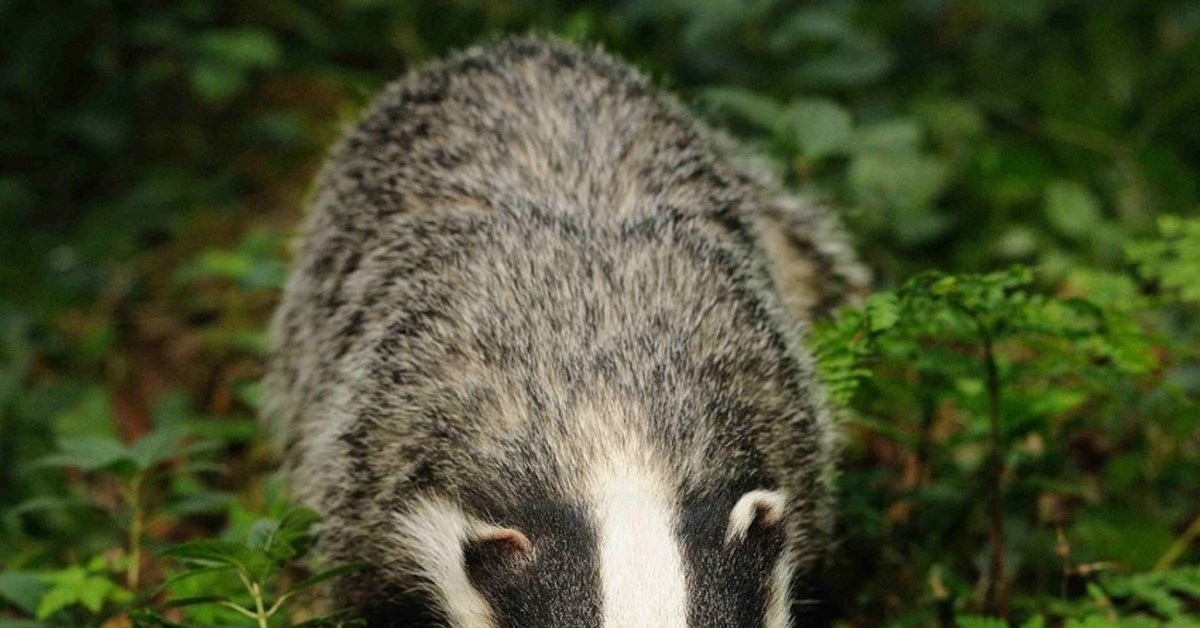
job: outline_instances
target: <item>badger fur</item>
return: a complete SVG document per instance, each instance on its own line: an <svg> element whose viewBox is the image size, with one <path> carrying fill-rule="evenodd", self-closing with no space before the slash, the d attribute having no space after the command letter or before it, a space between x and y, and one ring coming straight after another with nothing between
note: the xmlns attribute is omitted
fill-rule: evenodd
<svg viewBox="0 0 1200 628"><path fill-rule="evenodd" d="M829 524L831 429L803 342L803 323L864 288L865 278L830 215L785 195L774 180L633 70L600 52L524 37L466 51L389 85L340 144L319 179L301 250L276 318L266 414L280 440L296 495L326 517L320 546L332 561L367 560L374 568L341 581L332 595L383 626L643 628L789 626L795 588L822 553Z"/></svg>

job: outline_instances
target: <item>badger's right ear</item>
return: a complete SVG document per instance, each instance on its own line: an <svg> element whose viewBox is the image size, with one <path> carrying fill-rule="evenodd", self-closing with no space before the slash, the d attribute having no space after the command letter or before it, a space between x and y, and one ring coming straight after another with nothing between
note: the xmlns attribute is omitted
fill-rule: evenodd
<svg viewBox="0 0 1200 628"><path fill-rule="evenodd" d="M752 527L758 526L769 529L774 529L782 522L786 509L786 495L780 490L755 490L746 493L739 499L731 510L725 537L725 545L743 541Z"/></svg>

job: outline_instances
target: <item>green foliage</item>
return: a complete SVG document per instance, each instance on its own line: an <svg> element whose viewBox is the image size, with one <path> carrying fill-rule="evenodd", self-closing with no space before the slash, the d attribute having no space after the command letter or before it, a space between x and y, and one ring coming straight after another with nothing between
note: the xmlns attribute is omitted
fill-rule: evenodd
<svg viewBox="0 0 1200 628"><path fill-rule="evenodd" d="M1200 4L1195 1L794 0L385 2L362 0L188 0L148 9L120 3L1 2L0 213L0 601L0 626L87 625L106 621L197 626L255 624L276 604L269 626L312 617L302 571L308 516L289 513L268 476L269 455L255 424L265 325L285 276L289 243L313 174L337 133L384 82L454 48L529 29L604 44L779 164L787 182L840 208L882 289L862 307L819 324L809 339L845 426L841 545L828 582L834 614L849 625L987 625L1074 626L1196 624L1200 523L1194 496L1200 471L1200 151Z"/></svg>
<svg viewBox="0 0 1200 628"><path fill-rule="evenodd" d="M859 506L874 513L888 512L886 520L864 521L848 533L868 546L889 546L891 555L875 562L906 571L905 583L919 582L921 574L947 569L964 590L962 600L943 592L941 604L1007 614L1014 598L1029 608L1053 609L1058 620L1105 621L1118 616L1114 599L1131 607L1130 617L1169 622L1198 621L1189 611L1200 600L1186 570L1103 578L1104 604L1063 602L1068 579L1090 580L1091 566L1070 563L1071 544L1091 559L1106 559L1127 569L1163 569L1186 553L1200 531L1200 516L1179 539L1153 518L1112 511L1101 517L1073 514L1079 503L1140 502L1137 496L1120 494L1132 486L1154 492L1154 479L1100 477L1089 489L1092 459L1071 459L1080 433L1095 438L1098 426L1117 432L1120 425L1102 420L1110 412L1120 422L1137 409L1118 393L1125 386L1171 386L1153 376L1163 368L1161 348L1127 276L1092 274L1076 283L1084 292L1077 296L1051 296L1040 292L1030 271L1020 267L982 275L918 274L893 291L873 294L861 309L849 310L815 328L813 338L819 369L835 402L846 407L847 418L867 440L878 439L902 453L903 477L881 492L876 470L850 471L843 477L849 504L861 499L863 483L876 483L874 498L890 493L883 503ZM1124 466L1153 461L1151 452L1125 453ZM968 617L958 625L988 625L992 619ZM1141 250L1156 250L1167 241L1142 243ZM970 546L989 548L986 554L963 553ZM1035 584L1061 581L1058 591ZM1187 466L1194 470L1195 451L1189 450ZM1056 559L1036 555L1052 549ZM1141 606L1149 606L1152 613L1138 615ZM1014 591L1017 583L1034 584Z"/></svg>
<svg viewBox="0 0 1200 628"><path fill-rule="evenodd" d="M338 576L363 567L357 564L340 565L314 574L283 589L276 577L289 562L303 555L307 548L310 529L320 518L311 510L300 509L290 511L280 519L267 518L256 520L243 540L202 540L185 543L167 549L162 555L177 559L184 565L184 571L167 583L168 587L183 580L199 576L217 576L235 574L249 596L250 604L229 595L210 595L176 598L166 603L165 608L178 608L207 605L228 609L263 626L268 625L287 603L301 593ZM342 613L306 621L304 625L348 625ZM161 615L146 613L143 618L153 618L150 623L167 625Z"/></svg>
<svg viewBox="0 0 1200 628"><path fill-rule="evenodd" d="M1200 219L1184 220L1174 216L1162 216L1159 220L1160 239L1131 242L1127 248L1130 257L1137 264L1143 277L1160 282L1163 288L1176 292L1179 299L1192 302L1200 302L1200 282L1196 281L1200 273Z"/></svg>
<svg viewBox="0 0 1200 628"><path fill-rule="evenodd" d="M114 583L109 574L102 557L97 557L92 559L86 567L77 565L44 574L38 578L49 586L41 594L35 612L37 619L46 619L56 615L59 611L76 604L81 605L92 614L98 614L106 604L129 602L132 597L129 591Z"/></svg>
<svg viewBox="0 0 1200 628"><path fill-rule="evenodd" d="M283 572L308 551L311 529L320 517L306 509L291 510L278 518L258 518L238 540L198 540L166 546L158 555L177 561L183 569L175 573L147 557L142 550L148 524L158 516L179 516L206 512L197 503L228 509L210 490L186 496L189 507L169 509L162 502L162 485L185 485L190 474L217 471L202 458L217 448L217 442L191 441L185 425L166 423L128 445L112 437L89 435L61 437L57 450L35 462L37 468L68 468L92 476L98 488L115 483L120 502L111 513L111 529L125 536L123 548L51 570L0 572L0 599L49 624L98 625L114 618L130 618L140 626L178 626L165 616L193 606L212 605L253 621L259 626L286 625L272 619L285 616L300 594L361 565L340 565L289 583ZM209 577L205 596L189 596L182 584L199 576ZM304 625L347 625L344 612L307 620ZM147 587L141 575L148 565L163 575L165 582L154 588ZM73 504L41 501L31 507L18 507L18 511L67 507ZM246 590L222 593L231 574ZM204 619L229 619L210 614Z"/></svg>

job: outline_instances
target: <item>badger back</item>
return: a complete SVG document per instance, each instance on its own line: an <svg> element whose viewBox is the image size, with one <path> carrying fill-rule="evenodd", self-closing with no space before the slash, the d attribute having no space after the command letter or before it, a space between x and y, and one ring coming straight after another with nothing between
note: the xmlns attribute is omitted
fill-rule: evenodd
<svg viewBox="0 0 1200 628"><path fill-rule="evenodd" d="M633 72L603 56L556 43L516 40L464 53L392 85L344 140L321 176L303 245L275 322L266 414L280 440L298 497L327 517L321 547L334 560L369 560L376 569L341 582L336 596L365 610L376 625L523 626L787 626L793 585L819 555L827 527L829 428L796 323L836 290L795 278L825 276L840 294L862 278L820 211L785 200L764 176L745 170L725 145ZM766 227L792 229L787 238L764 238ZM805 295L780 295L785 283Z"/></svg>

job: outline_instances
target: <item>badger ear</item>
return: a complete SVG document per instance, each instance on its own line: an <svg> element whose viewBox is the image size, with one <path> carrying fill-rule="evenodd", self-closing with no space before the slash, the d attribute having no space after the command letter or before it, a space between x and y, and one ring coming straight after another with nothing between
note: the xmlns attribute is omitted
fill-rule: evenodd
<svg viewBox="0 0 1200 628"><path fill-rule="evenodd" d="M473 530L468 542L478 544L495 544L499 547L504 547L511 551L522 553L532 551L533 547L532 543L523 533L516 529L485 525L482 525Z"/></svg>
<svg viewBox="0 0 1200 628"><path fill-rule="evenodd" d="M753 526L759 526L767 528L774 528L782 522L786 509L786 495L781 491L764 489L747 492L736 503L730 513L725 539L726 545L742 541Z"/></svg>
<svg viewBox="0 0 1200 628"><path fill-rule="evenodd" d="M491 563L511 563L529 558L534 550L534 546L527 536L517 529L485 525L479 525L469 534L464 547L464 554L468 564Z"/></svg>

